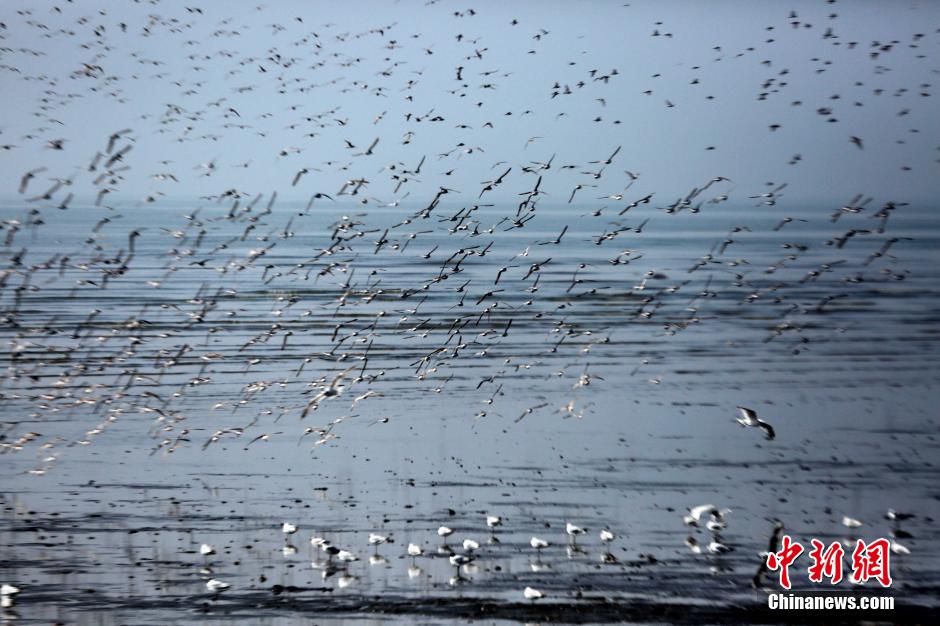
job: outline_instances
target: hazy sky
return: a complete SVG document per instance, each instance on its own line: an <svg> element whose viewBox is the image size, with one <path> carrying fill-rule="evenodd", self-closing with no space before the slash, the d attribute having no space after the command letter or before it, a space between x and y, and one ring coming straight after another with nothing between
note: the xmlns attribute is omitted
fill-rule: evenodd
<svg viewBox="0 0 940 626"><path fill-rule="evenodd" d="M453 200L472 204L484 182L513 165L513 173L487 199L507 199L533 187L534 177L520 167L557 155L543 185L548 202L565 202L575 184L598 184L581 195L585 201L620 192L629 180L625 169L641 175L625 199L653 192L664 205L718 175L733 179L732 202L751 203L767 182L789 183L784 202L846 202L857 192L885 200L934 202L940 189L940 116L935 93L940 39L940 2L436 2L313 2L191 2L4 2L1 8L0 92L3 96L0 149L0 195L8 203L44 192L53 176L75 180L42 206L55 206L69 190L87 202L103 185L113 189L104 204L128 206L158 192L187 204L234 188L249 195L277 190L281 199L304 201L317 191L335 195L345 180L363 177L370 182L359 196L389 202L410 191L408 202L427 203L440 185L456 189ZM111 132L133 129L117 146L134 142L119 178L93 185L88 166L97 151L104 151ZM422 171L395 194L390 164L412 168L427 155ZM45 165L24 196L16 193L22 174ZM583 172L595 171L617 146L624 147L599 179ZM295 188L290 183L303 166L312 169ZM48 140L65 139L63 151L48 148ZM159 173L172 173L179 181L151 179ZM197 165L215 161L209 177ZM381 138L371 155L362 154L375 138ZM852 135L862 139L864 150L849 142Z"/></svg>

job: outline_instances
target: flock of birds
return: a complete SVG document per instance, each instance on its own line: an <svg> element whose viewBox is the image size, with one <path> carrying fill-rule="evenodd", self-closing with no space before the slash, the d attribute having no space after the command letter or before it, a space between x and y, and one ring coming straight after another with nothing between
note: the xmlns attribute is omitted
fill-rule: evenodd
<svg viewBox="0 0 940 626"><path fill-rule="evenodd" d="M349 571L349 565L361 559L352 551L335 546L330 540L322 536L311 536L310 543L316 553L310 567L321 571L323 580L338 574L337 586L341 589L351 586L359 579ZM465 538L458 544L462 551L458 552L447 541L456 531L442 524L435 532L442 542L436 549L436 554L447 559L456 570L448 582L452 587L470 581L464 574L470 574L476 571L475 563L482 545L472 538ZM217 554L216 547L203 542L198 553L206 559L200 574L208 578L205 584L206 589L215 596L232 588L230 584L212 577L213 571L207 558ZM408 543L405 553L412 563L407 569L408 579L419 578L425 571L417 565L417 558L433 556L421 544ZM379 546L395 542L391 536L374 532L368 535L368 545L375 549L369 560L370 566L387 564L388 560L379 553ZM588 533L587 529L569 522L565 526L568 556L584 552L577 544L577 538ZM530 564L533 571L545 571L551 568L542 562L542 550L549 547L551 542L533 535L528 543L536 552L535 560ZM608 547L617 537L609 528L599 531L599 539L604 547L602 561L616 564L617 560ZM285 557L297 554L297 547L290 543L290 538L299 530L296 524L284 522L280 528L286 540L282 551ZM489 544L500 544L496 531L505 523L501 516L485 515ZM546 593L527 585L521 593L526 600L534 601L546 597Z"/></svg>
<svg viewBox="0 0 940 626"><path fill-rule="evenodd" d="M409 542L403 554L411 560L406 572L410 580L425 575L424 569L417 565L417 558L444 558L456 569L447 584L455 586L470 582L469 576L478 571L475 561L480 557L481 543L473 538L465 538L453 546L448 542L455 533L453 528L441 524L435 533L441 542L433 552L420 543ZM689 535L684 542L693 554L723 555L735 549L722 541L721 534L727 527L727 516L732 510L719 508L711 503L689 507L681 519L686 526L707 532L710 538L706 543L700 543L694 535ZM338 547L329 539L320 535L312 535L309 542L314 552L311 568L320 571L323 580L337 575L337 588L344 589L354 585L360 578L350 571L351 564L361 560L353 550ZM891 522L890 551L896 555L911 555L910 548L897 540L914 537L902 527L902 523L914 519L915 515L889 509L884 517ZM206 579L205 587L214 597L233 588L231 584L215 577L210 558L218 553L212 544L202 543L197 553L205 559L200 574ZM756 588L763 588L768 571L765 556L779 550L784 524L778 520L774 524L767 549L759 554L759 566L751 584ZM379 553L379 546L395 543L393 536L371 531L366 542L374 551L368 558L369 566L388 565L388 559ZM586 553L578 544L578 538L590 532L586 528L567 521L565 525L566 551L569 558ZM553 543L534 534L528 542L535 555L529 566L533 572L548 572L553 568L542 560L542 550L550 547ZM618 560L609 547L619 537L608 527L597 533L602 546L601 563L616 564ZM285 521L280 528L284 537L283 556L292 557L298 554L298 549L290 540L300 530L297 524ZM496 545L501 543L497 532L504 524L504 519L497 515L485 515L488 537L486 543ZM840 541L849 550L853 549L857 538L852 532L865 525L862 521L844 515L841 524L851 533ZM524 599L534 601L551 596L542 590L527 585L520 591ZM11 595L19 592L18 588L6 585ZM653 563L655 557L646 556Z"/></svg>
<svg viewBox="0 0 940 626"><path fill-rule="evenodd" d="M665 342L691 329L724 323L746 310L758 321L758 339L742 346L797 356L848 331L827 315L862 289L904 281L910 274L897 254L912 238L891 232L891 218L909 203L860 193L816 220L785 202L790 186L779 178L741 193L737 175L717 172L679 193L647 187L640 155L617 139L617 108L624 106L623 69L586 66L575 54L523 108L507 110L501 95L520 79L487 29L477 25L488 9L449 10L433 0L422 10L442 12L449 29L417 33L406 19L356 31L262 5L243 18L220 15L218 6L147 1L139 13L79 7L68 1L4 12L0 28L0 78L37 94L25 108L34 126L23 131L0 130L0 162L20 172L0 225L0 335L4 343L0 453L36 456L30 475L51 475L66 452L120 429L127 438L149 431L149 454L167 457L183 448L241 450L278 439L337 446L348 421L379 426L408 418L389 413L382 401L406 385L434 401L458 393L476 398L476 407L448 406L471 420L505 420L506 427L537 428L536 419L582 419L592 414L591 390L613 376L591 357L633 332ZM809 104L830 129L870 100L896 98L905 121L929 109L929 83L886 87L891 61L903 53L919 59L934 40L922 32L866 45L840 33L837 12L821 14L822 25L785 10L762 45L734 51L716 44L710 65L755 64L767 72L755 101L785 99L794 80L837 70L823 57L788 69L769 59L778 28L856 57L866 74L847 93ZM649 234L738 205L747 206L722 238L701 245L681 267L657 267ZM609 125L609 143L590 147L591 157L568 159L548 133L574 117L578 124ZM725 508L693 507L684 520L710 534L686 540L693 553L724 553ZM548 55L559 35L529 18L502 24L533 59ZM348 587L356 554L313 536L316 565ZM64 122L83 102L132 116L132 126L95 119L96 139ZM478 556L479 543L465 538L458 553L446 545L452 529L439 527L457 583ZM738 424L773 441L779 432L754 409L739 406ZM737 251L793 233L775 245L771 263L760 267ZM536 116L551 121L504 154L492 154ZM636 354L630 374L669 368L663 355ZM231 585L211 576L212 545L203 544L207 591L219 595ZM839 136L846 151L873 151L854 127ZM668 96L666 109L692 107L715 96ZM259 30L266 41L260 54L245 53L239 44ZM677 36L659 20L649 30L657 46ZM709 89L706 72L696 65L690 71L692 89ZM526 395L532 377L552 381L553 391ZM183 213L168 209L178 190L192 190ZM134 94L147 81L161 90L156 102ZM565 531L572 547L587 530L569 523ZM373 558L392 537L372 533ZM604 265L582 261L584 248L604 255ZM29 164L18 157L38 148L47 160ZM425 547L410 543L405 553L413 560L425 556ZM644 105L659 86L629 94ZM489 515L485 522L493 538L503 519ZM529 546L539 555L549 542L533 535ZM523 598L536 601L546 594L526 586ZM797 153L787 161L793 168L812 157ZM598 537L607 546L616 536L606 528ZM4 604L20 590L4 584ZM733 429L732 405L719 410ZM770 119L770 132L782 132L783 123ZM659 386L662 373L642 382Z"/></svg>

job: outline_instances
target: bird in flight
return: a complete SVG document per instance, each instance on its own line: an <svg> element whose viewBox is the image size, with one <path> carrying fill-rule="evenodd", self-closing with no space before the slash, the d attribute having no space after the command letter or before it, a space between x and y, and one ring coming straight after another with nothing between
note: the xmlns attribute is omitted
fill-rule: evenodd
<svg viewBox="0 0 940 626"><path fill-rule="evenodd" d="M739 405L738 409L741 415L736 421L744 427L756 427L761 429L764 433L766 440L773 440L775 437L775 432L772 426L768 423L758 418L756 411Z"/></svg>

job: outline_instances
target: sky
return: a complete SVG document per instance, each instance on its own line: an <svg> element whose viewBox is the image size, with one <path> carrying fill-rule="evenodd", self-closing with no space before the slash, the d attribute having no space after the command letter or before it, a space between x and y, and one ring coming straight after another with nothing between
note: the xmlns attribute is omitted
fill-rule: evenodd
<svg viewBox="0 0 940 626"><path fill-rule="evenodd" d="M585 185L579 203L619 193L638 174L625 199L652 193L666 205L718 175L732 179L728 201L757 206L768 184L788 183L781 203L847 203L857 192L880 200L932 204L940 190L940 116L936 115L940 4L931 2L479 2L281 2L277 3L141 2L130 4L59 2L5 2L0 9L0 93L4 93L0 136L0 200L12 206L47 189L55 177L73 181L51 200L35 199L35 206L56 206L68 191L87 205L106 187L106 207L209 202L232 188L248 197L277 190L279 202L305 202L316 192L336 195L347 179L368 179L362 193L337 200L375 205L395 202L427 204L441 186L454 190L446 198L454 202L510 201L535 184L523 166L556 157L544 175L545 203L565 203L575 184ZM113 147L134 146L121 160L126 168L95 184L89 165L114 132L130 128ZM511 166L506 182L480 200L479 189ZM426 163L396 193L396 174L415 168L423 156ZM16 193L24 172L44 166L23 195ZM619 145L622 149L597 179L598 169ZM293 180L302 167L309 170L294 187ZM61 151L48 145L64 138Z"/></svg>

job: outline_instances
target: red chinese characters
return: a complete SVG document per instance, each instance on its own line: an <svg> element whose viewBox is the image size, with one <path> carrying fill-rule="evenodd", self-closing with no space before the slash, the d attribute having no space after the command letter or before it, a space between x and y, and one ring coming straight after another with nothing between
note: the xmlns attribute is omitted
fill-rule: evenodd
<svg viewBox="0 0 940 626"><path fill-rule="evenodd" d="M774 571L779 570L779 585L785 589L791 589L791 584L789 574L789 566L803 553L804 549L800 543L792 541L789 535L784 535L781 542L782 548L779 552L775 552L768 553L766 563L769 570Z"/></svg>
<svg viewBox="0 0 940 626"><path fill-rule="evenodd" d="M810 582L821 583L824 577L829 579L831 585L838 584L843 578L843 557L845 552L840 543L836 541L826 547L824 543L815 538L811 540L813 549L808 553L813 562L808 569Z"/></svg>
<svg viewBox="0 0 940 626"><path fill-rule="evenodd" d="M851 555L852 570L850 580L856 584L863 584L873 579L885 587L890 587L892 583L890 572L890 542L883 537L867 543L859 538ZM813 547L808 554L813 563L807 568L810 582L821 583L827 578L832 585L839 584L843 579L843 561L845 550L839 541L827 545L814 537L811 541ZM772 571L779 571L779 585L785 589L791 589L791 581L788 568L804 553L803 545L792 540L790 536L784 535L781 540L781 550L766 554L766 567Z"/></svg>
<svg viewBox="0 0 940 626"><path fill-rule="evenodd" d="M889 560L890 552L890 545L887 539L881 538L867 544L861 539L857 540L856 546L852 554L852 571L851 580L856 583L864 583L873 578L879 582L883 587L889 587L892 583Z"/></svg>

